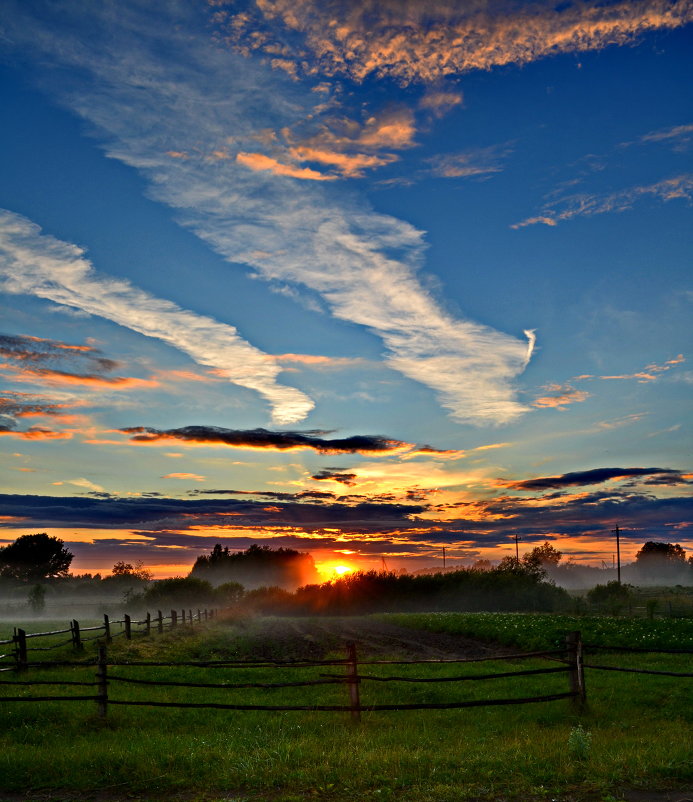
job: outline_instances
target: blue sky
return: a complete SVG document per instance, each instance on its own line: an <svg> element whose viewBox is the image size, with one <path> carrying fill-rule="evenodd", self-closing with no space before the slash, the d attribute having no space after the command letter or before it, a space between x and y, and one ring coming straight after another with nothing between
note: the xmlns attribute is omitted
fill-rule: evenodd
<svg viewBox="0 0 693 802"><path fill-rule="evenodd" d="M107 570L117 559L141 559L161 575L181 572L216 541L241 549L253 541L309 549L327 574L335 561L414 568L436 563L445 545L454 564L509 554L516 531L528 546L548 539L577 560L597 564L612 553L608 531L623 525L628 556L648 538L693 545L690 532L690 284L693 114L689 94L693 3L657 1L567 4L486 2L459 4L301 2L32 2L7 2L0 37L4 124L0 132L0 282L2 310L2 450L7 479L2 500L5 543L28 531L49 531L71 544L77 570Z"/></svg>

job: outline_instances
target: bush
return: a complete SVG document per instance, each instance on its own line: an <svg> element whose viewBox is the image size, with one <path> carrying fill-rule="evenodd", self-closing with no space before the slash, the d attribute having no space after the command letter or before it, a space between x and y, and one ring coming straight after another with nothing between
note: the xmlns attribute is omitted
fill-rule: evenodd
<svg viewBox="0 0 693 802"><path fill-rule="evenodd" d="M209 605L213 606L217 602L215 591L210 583L194 577L178 577L155 581L152 586L145 591L139 599L144 606L153 608Z"/></svg>
<svg viewBox="0 0 693 802"><path fill-rule="evenodd" d="M616 580L612 580L605 585L597 585L589 591L586 595L589 602L601 609L607 610L613 615L618 615L627 604L631 601L633 586L621 583Z"/></svg>

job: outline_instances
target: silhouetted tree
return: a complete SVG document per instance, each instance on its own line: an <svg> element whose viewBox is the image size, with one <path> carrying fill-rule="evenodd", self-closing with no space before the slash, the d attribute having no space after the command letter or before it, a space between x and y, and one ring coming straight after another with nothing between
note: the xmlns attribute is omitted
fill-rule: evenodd
<svg viewBox="0 0 693 802"><path fill-rule="evenodd" d="M216 595L213 587L209 582L193 577L177 577L155 581L137 600L145 606L159 607L168 606L190 606L216 603Z"/></svg>
<svg viewBox="0 0 693 802"><path fill-rule="evenodd" d="M536 565L545 566L557 566L563 557L563 553L557 549L546 540L541 546L537 546L523 556L522 560L525 565L532 566Z"/></svg>
<svg viewBox="0 0 693 802"><path fill-rule="evenodd" d="M679 575L687 573L686 552L680 545L662 542L647 541L636 554L635 563L639 573L644 578L654 579L659 578L665 581L676 579Z"/></svg>
<svg viewBox="0 0 693 802"><path fill-rule="evenodd" d="M143 561L137 561L134 565L120 561L115 563L112 569L112 577L133 579L143 581L151 581L153 577L152 572L144 567Z"/></svg>
<svg viewBox="0 0 693 802"><path fill-rule="evenodd" d="M56 537L50 537L45 533L23 535L0 551L0 575L27 581L34 581L66 575L74 555L64 547L64 542Z"/></svg>
<svg viewBox="0 0 693 802"><path fill-rule="evenodd" d="M207 580L214 584L219 584L231 581L240 583L247 589L259 587L276 586L292 590L317 578L317 573L313 559L310 554L286 548L272 549L268 547L254 544L244 551L233 552L217 543L208 555L198 556L190 575Z"/></svg>

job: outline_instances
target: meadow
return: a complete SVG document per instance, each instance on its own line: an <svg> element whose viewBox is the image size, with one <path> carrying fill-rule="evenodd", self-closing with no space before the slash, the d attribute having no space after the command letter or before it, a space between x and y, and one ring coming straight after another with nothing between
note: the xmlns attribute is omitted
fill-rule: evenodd
<svg viewBox="0 0 693 802"><path fill-rule="evenodd" d="M637 791L693 788L691 680L593 671L587 674L589 708L580 714L567 700L523 706L363 713L361 724L352 724L347 713L307 712L280 713L111 706L107 720L98 719L95 702L9 703L3 706L0 752L0 798L77 799L205 800L295 802L306 799L448 802L459 800L509 800L614 801ZM292 620L241 619L132 641L117 638L108 650L112 660L182 661L224 659L251 660L343 657L341 643L303 618L297 638L272 639L267 632L288 631ZM430 702L534 695L565 691L565 673L477 682L430 684L363 683L362 703ZM447 626L448 637L460 632L524 648L551 647L574 622L561 616L432 614L396 617L398 626ZM112 684L111 698L266 704L346 704L346 689L342 684L303 688L220 690ZM112 667L109 672L127 677L194 682L265 683L296 681L343 672L343 666L306 668ZM383 676L438 677L499 672L546 666L546 661L495 660L467 665L363 665L361 673ZM690 655L618 655L618 665L644 665L680 672L690 671ZM688 621L640 621L651 638L670 643L692 635ZM29 669L22 679L93 681L94 666L81 668ZM603 618L603 637L637 638L638 632L618 629L624 622ZM47 689L0 686L2 695L43 695ZM598 620L588 632L586 619L579 619L587 642L598 636ZM53 651L52 658L75 657L68 647ZM511 621L526 635L509 635ZM616 656L600 654L595 660L614 662ZM88 644L83 657L93 656L93 644ZM17 676L7 671L0 679Z"/></svg>

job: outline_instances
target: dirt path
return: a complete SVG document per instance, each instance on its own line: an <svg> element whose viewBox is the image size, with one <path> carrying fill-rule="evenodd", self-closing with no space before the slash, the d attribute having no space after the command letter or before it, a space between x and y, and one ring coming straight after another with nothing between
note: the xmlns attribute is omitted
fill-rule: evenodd
<svg viewBox="0 0 693 802"><path fill-rule="evenodd" d="M341 652L347 640L356 642L359 655L364 658L447 659L488 656L508 652L507 648L460 636L430 632L403 627L375 617L361 616L355 617L287 618L268 618L252 620L243 626L245 637L251 639L254 656L275 660L280 654L290 658L323 659L328 653Z"/></svg>

